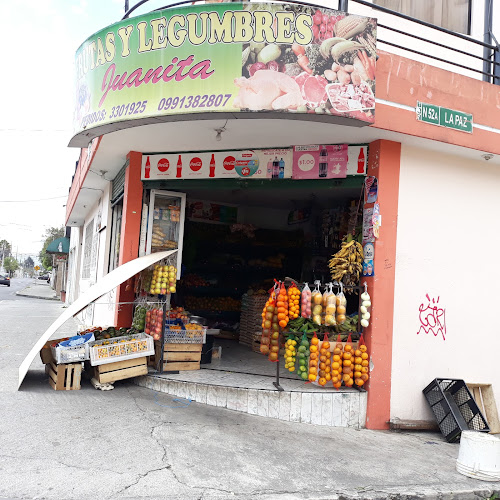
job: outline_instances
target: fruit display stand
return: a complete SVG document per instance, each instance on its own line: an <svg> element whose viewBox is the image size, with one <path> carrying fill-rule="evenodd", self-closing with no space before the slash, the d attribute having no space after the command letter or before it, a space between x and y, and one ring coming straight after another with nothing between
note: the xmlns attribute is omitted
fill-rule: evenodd
<svg viewBox="0 0 500 500"><path fill-rule="evenodd" d="M119 337L112 339L95 341L90 344L90 361L92 366L95 366L129 360L136 358L140 358L154 354L153 338L143 332L137 334Z"/></svg>
<svg viewBox="0 0 500 500"><path fill-rule="evenodd" d="M199 370L203 345L202 343L196 344L172 343L165 343L163 351L163 365L161 368L161 358L162 354L161 343L157 341L156 346L155 366L160 367L162 372L174 372L194 370Z"/></svg>
<svg viewBox="0 0 500 500"><path fill-rule="evenodd" d="M46 373L49 377L49 385L55 390L80 390L81 384L81 378L83 363L57 364L52 361L44 366Z"/></svg>
<svg viewBox="0 0 500 500"><path fill-rule="evenodd" d="M60 342L68 339L68 337L65 338L55 339L47 341L44 345L40 351L40 357L43 364L56 363L52 353L52 347L56 345Z"/></svg>

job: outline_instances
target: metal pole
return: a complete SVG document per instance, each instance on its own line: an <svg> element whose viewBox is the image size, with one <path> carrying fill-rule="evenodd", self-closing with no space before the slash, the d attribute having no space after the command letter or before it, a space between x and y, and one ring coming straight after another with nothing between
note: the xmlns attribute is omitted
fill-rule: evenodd
<svg viewBox="0 0 500 500"><path fill-rule="evenodd" d="M492 38L491 39L492 29L493 15L492 11L493 7L493 0L485 0L484 23L484 28L483 41L487 44L491 44ZM491 63L492 51L487 47L483 47L483 58L490 61L483 61L483 72L487 73L491 73ZM483 81L490 82L491 80L490 75L483 75ZM496 55L496 52L492 55Z"/></svg>
<svg viewBox="0 0 500 500"><path fill-rule="evenodd" d="M339 10L342 11L347 12L348 8L348 0L339 0Z"/></svg>
<svg viewBox="0 0 500 500"><path fill-rule="evenodd" d="M125 13L127 13L129 9L129 0L125 0Z"/></svg>
<svg viewBox="0 0 500 500"><path fill-rule="evenodd" d="M279 349L278 351L278 358L276 362L276 380L273 384L279 392L280 391L284 391L285 390L281 387L279 378L280 378L279 372L280 366L280 360ZM278 347L280 346L281 338L281 327L279 328Z"/></svg>

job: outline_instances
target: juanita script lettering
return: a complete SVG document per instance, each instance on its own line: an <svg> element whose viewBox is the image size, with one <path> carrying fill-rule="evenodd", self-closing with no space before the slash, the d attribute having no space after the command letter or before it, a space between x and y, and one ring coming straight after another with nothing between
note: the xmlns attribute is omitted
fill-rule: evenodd
<svg viewBox="0 0 500 500"><path fill-rule="evenodd" d="M126 87L138 87L143 84L164 82L166 83L172 80L179 82L187 78L195 79L199 78L203 80L208 78L214 71L210 66L210 60L204 60L195 64L194 54L187 57L187 58L180 60L176 57L173 58L171 64L165 67L159 66L155 69L151 68L144 72L143 68L138 68L130 73L116 74L116 67L114 63L109 66L104 75L101 88L103 94L99 102L99 108L103 105L109 92L119 91Z"/></svg>

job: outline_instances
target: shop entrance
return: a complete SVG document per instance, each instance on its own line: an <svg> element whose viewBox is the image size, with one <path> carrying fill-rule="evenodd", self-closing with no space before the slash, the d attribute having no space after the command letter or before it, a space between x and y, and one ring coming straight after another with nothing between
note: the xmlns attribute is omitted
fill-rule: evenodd
<svg viewBox="0 0 500 500"><path fill-rule="evenodd" d="M344 179L326 180L222 180L187 180L147 183L145 187L186 193L186 216L184 226L181 278L171 302L174 314L182 308L188 311L208 327L207 339L202 356L201 370L232 372L269 377L269 385L276 373L276 366L259 353L261 329L261 313L275 280L293 279L299 284L308 282L312 289L317 279L323 292L325 283L332 282L327 262L340 247L342 238L348 234L360 235L362 228L363 190L364 176L351 176ZM359 300L357 292L347 295L347 315L357 315ZM281 362L281 376L303 387L303 382L283 367ZM338 332L346 333L345 327Z"/></svg>

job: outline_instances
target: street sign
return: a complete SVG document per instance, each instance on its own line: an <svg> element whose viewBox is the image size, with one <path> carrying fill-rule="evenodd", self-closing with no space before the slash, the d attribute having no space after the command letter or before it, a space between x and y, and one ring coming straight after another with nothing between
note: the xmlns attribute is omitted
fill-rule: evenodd
<svg viewBox="0 0 500 500"><path fill-rule="evenodd" d="M40 267L38 265L33 268L38 271L39 269L40 271Z"/></svg>
<svg viewBox="0 0 500 500"><path fill-rule="evenodd" d="M469 133L473 133L473 115L443 107L424 103L417 101L416 114L417 121L419 121Z"/></svg>

